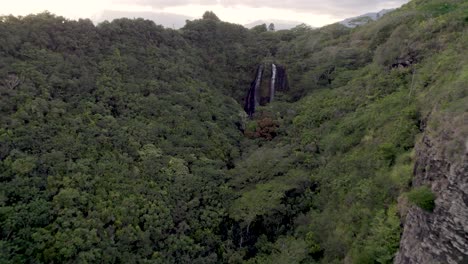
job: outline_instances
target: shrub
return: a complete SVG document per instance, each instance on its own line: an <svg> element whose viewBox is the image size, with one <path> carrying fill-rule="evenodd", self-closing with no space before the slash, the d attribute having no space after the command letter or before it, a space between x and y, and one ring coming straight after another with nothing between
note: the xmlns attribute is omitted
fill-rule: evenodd
<svg viewBox="0 0 468 264"><path fill-rule="evenodd" d="M435 206L434 199L435 201L435 196L430 189L426 186L423 186L415 188L408 193L408 198L410 202L427 211L431 211L432 212Z"/></svg>

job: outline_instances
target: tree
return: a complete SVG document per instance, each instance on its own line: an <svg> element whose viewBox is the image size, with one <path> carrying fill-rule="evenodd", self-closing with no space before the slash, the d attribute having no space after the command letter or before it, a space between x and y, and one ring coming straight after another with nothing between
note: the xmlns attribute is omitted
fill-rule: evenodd
<svg viewBox="0 0 468 264"><path fill-rule="evenodd" d="M255 33L259 33L266 32L268 30L266 24L260 24L262 25L258 25L252 28L251 30L255 32Z"/></svg>
<svg viewBox="0 0 468 264"><path fill-rule="evenodd" d="M206 20L221 21L220 20L216 14L214 12L210 11L206 11L203 15L202 17L205 21Z"/></svg>
<svg viewBox="0 0 468 264"><path fill-rule="evenodd" d="M275 25L272 23L270 23L268 27L268 30L271 31L275 31Z"/></svg>

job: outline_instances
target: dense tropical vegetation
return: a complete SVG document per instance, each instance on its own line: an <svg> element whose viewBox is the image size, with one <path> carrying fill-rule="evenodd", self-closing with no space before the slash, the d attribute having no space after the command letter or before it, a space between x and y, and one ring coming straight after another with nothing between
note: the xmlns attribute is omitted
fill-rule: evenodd
<svg viewBox="0 0 468 264"><path fill-rule="evenodd" d="M422 131L439 134L440 128L448 125L446 116L461 116L467 112L468 54L468 2L461 0L414 0L377 21L352 29L336 23L316 30L303 25L290 30L275 31L260 27L250 29L221 21L210 11L199 20L190 21L180 30L166 29L144 19L120 19L95 25L89 20L69 20L46 12L24 17L0 16L0 263L342 263L391 263L398 248L401 230L400 218L407 200L430 211L435 198L428 188L411 189L415 145ZM242 109L243 100L258 64L276 62L286 66L292 89L276 96L274 102L259 109L251 120ZM447 148L456 154L463 142Z"/></svg>

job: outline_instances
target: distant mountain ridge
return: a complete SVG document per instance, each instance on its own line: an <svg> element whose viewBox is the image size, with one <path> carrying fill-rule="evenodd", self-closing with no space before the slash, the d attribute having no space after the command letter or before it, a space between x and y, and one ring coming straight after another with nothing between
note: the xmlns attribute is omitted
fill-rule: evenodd
<svg viewBox="0 0 468 264"><path fill-rule="evenodd" d="M277 20L274 19L270 20L258 20L244 25L244 27L248 28L252 28L259 25L266 24L267 26L271 23L273 23L275 27L275 30L286 30L291 29L301 24L305 24L303 22L297 21Z"/></svg>
<svg viewBox="0 0 468 264"><path fill-rule="evenodd" d="M192 17L176 14L161 12L140 12L105 10L104 11L94 16L93 21L99 23L107 20L111 21L115 19L123 17L134 18L142 18L151 20L167 28L171 28L178 29L184 27L186 21L196 19ZM348 18L337 23L339 23L347 27L353 28L370 22L378 20L384 15L396 9L384 9L380 11L368 13L354 17ZM288 30L305 23L300 21L283 20L278 19L258 20L242 25L249 29L259 25L266 24L267 26L272 23L274 24L276 30Z"/></svg>
<svg viewBox="0 0 468 264"><path fill-rule="evenodd" d="M378 20L384 15L395 10L396 9L384 9L378 12L374 12L368 13L355 17L348 18L342 21L338 22L339 23L347 27L353 28L361 25L369 23L369 22Z"/></svg>
<svg viewBox="0 0 468 264"><path fill-rule="evenodd" d="M383 16L388 13L393 11L396 9L384 9L378 12L372 12L364 14L358 16L345 19L339 22L338 23L350 28L352 28L369 23L369 22L379 20ZM266 24L267 26L272 22L275 26L275 30L288 30L293 28L301 24L305 24L303 22L297 21L277 20L274 19L270 20L259 20L243 25L247 28L252 28L258 25Z"/></svg>

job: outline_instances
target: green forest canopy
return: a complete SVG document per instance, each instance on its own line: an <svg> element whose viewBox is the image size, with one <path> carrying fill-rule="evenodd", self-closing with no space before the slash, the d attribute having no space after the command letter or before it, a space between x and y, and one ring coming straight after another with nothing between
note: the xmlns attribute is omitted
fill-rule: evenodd
<svg viewBox="0 0 468 264"><path fill-rule="evenodd" d="M401 233L397 199L410 189L414 155L413 148L421 133L439 133L441 127L467 111L468 60L466 51L468 20L467 1L414 0L399 9L384 16L380 20L352 29L336 24L317 29L299 26L291 30L260 31L220 21L214 13L207 12L200 20L189 21L181 30L166 29L147 20L122 18L95 26L90 20L70 20L48 13L20 17L6 16L0 20L0 263L49 263L53 262L108 263L339 263L346 259L354 263L391 263L398 246ZM286 65L292 90L278 95L273 103L260 109L250 121L241 107L257 64L272 61ZM244 136L270 122L276 123L274 139ZM455 144L451 152L461 151Z"/></svg>

